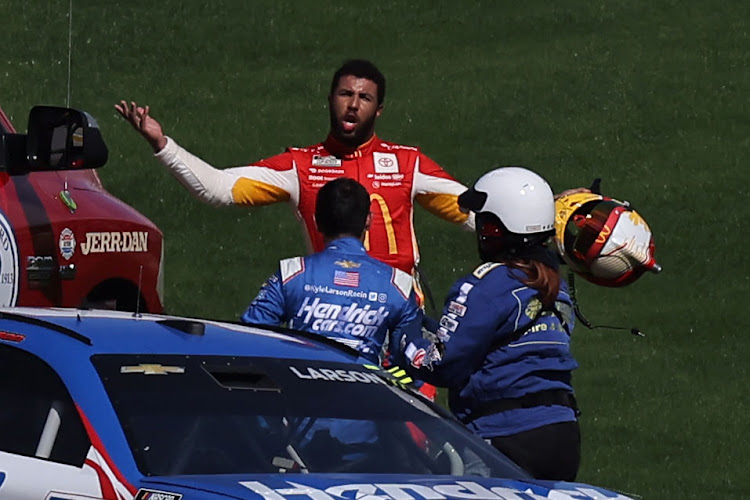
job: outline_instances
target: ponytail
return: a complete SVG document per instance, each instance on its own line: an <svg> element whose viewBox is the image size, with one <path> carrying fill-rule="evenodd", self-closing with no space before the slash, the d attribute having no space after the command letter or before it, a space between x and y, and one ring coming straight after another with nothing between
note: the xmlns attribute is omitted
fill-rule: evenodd
<svg viewBox="0 0 750 500"><path fill-rule="evenodd" d="M546 307L553 307L560 289L561 278L557 270L539 261L535 260L520 259L507 262L507 266L523 271L527 278L521 280L525 285L538 291L540 301Z"/></svg>

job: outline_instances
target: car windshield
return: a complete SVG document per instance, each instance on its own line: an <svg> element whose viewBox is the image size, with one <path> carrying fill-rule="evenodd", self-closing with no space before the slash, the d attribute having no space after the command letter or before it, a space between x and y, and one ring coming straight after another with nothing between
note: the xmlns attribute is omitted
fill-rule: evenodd
<svg viewBox="0 0 750 500"><path fill-rule="evenodd" d="M120 420L139 469L147 476L246 473L380 473L396 474L473 475L522 479L529 477L505 457L450 418L439 408L393 382L384 371L363 365L300 360L217 356L133 355L97 355L93 360Z"/></svg>

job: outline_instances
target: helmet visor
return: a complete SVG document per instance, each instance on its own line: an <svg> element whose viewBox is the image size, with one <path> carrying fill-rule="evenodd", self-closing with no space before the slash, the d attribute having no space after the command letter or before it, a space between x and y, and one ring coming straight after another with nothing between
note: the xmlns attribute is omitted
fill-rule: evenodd
<svg viewBox="0 0 750 500"><path fill-rule="evenodd" d="M595 257L607 240L620 214L627 209L619 202L612 200L596 200L583 205L570 216L565 228L564 244L566 252L578 260L582 260Z"/></svg>

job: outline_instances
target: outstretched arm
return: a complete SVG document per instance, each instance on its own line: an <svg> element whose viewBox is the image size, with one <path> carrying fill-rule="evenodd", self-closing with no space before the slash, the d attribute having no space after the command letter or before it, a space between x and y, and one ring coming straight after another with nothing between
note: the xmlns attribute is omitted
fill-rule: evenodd
<svg viewBox="0 0 750 500"><path fill-rule="evenodd" d="M217 206L234 204L256 206L286 201L297 195L297 177L289 159L283 154L263 161L258 165L252 165L227 169L218 169L181 147L172 139L165 135L159 122L151 116L149 106L141 106L133 101L129 103L123 100L114 107L151 145L158 160L165 165L175 178L200 200Z"/></svg>
<svg viewBox="0 0 750 500"><path fill-rule="evenodd" d="M474 215L460 211L457 201L458 196L465 191L466 187L453 178L436 163L424 154L420 154L417 160L414 177L414 196L417 202L428 211L445 220L461 225L468 230L474 230Z"/></svg>
<svg viewBox="0 0 750 500"><path fill-rule="evenodd" d="M504 324L506 320L516 309L515 300L498 300L503 294L503 290L485 286L480 282L472 285L460 279L451 289L441 319L430 326L436 329L434 340L412 337L411 342L405 345L404 354L409 361L405 366L411 375L440 387L460 387L478 369L489 352L492 344L498 336L498 326Z"/></svg>
<svg viewBox="0 0 750 500"><path fill-rule="evenodd" d="M114 106L118 113L126 119L149 143L156 154L160 151L167 145L167 138L164 134L160 123L149 115L150 110L150 106L138 106L133 100L129 104L123 100Z"/></svg>
<svg viewBox="0 0 750 500"><path fill-rule="evenodd" d="M574 194L581 193L587 193L591 192L591 189L582 187L578 187L580 188L575 188L567 189L563 191L560 193L554 195L554 199L557 200L562 197L567 196Z"/></svg>

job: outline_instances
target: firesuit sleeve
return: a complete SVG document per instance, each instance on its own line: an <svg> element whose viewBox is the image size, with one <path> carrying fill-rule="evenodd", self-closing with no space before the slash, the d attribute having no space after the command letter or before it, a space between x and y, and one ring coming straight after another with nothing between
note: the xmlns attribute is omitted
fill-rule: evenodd
<svg viewBox="0 0 750 500"><path fill-rule="evenodd" d="M287 319L285 311L285 299L283 291L283 284L280 271L270 277L261 287L260 291L242 315L240 320L244 323L271 325L277 326L282 325Z"/></svg>
<svg viewBox="0 0 750 500"><path fill-rule="evenodd" d="M464 192L467 188L452 177L435 162L424 154L420 153L416 161L413 186L413 196L420 205L433 214L447 221L462 225L466 230L474 230L474 215L462 212L459 208L457 201L459 195Z"/></svg>
<svg viewBox="0 0 750 500"><path fill-rule="evenodd" d="M417 300L416 292L412 289L408 299L390 331L389 342L390 352L394 354L389 361L394 364L401 366L406 363L400 346L401 346L410 339L421 336L421 327L423 316L423 311L419 306Z"/></svg>
<svg viewBox="0 0 750 500"><path fill-rule="evenodd" d="M299 195L299 186L296 167L290 153L284 153L248 166L218 169L181 147L172 139L168 137L166 146L155 155L177 180L201 201L218 206L234 204L252 206L259 206L288 201L297 202Z"/></svg>
<svg viewBox="0 0 750 500"><path fill-rule="evenodd" d="M483 361L505 325L512 331L511 325L515 323L519 314L519 303L507 294L481 280L473 284L466 281L460 281L455 284L446 300L446 304L436 333L437 341L416 338L407 344L403 353L409 362L408 368L413 377L441 387L458 387L465 383L467 379L481 367Z"/></svg>

